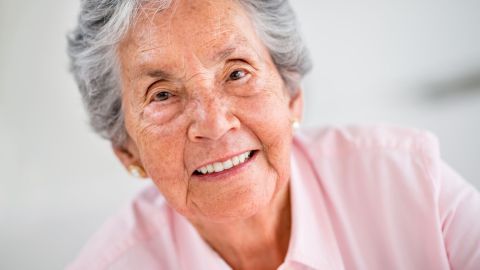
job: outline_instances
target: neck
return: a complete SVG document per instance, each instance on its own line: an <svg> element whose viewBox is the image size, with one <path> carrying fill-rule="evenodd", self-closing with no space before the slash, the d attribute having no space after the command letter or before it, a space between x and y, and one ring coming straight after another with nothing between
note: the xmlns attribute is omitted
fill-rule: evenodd
<svg viewBox="0 0 480 270"><path fill-rule="evenodd" d="M194 224L197 230L210 246L234 269L275 269L283 262L287 252L290 237L291 219L289 188L288 183L285 186L272 201L270 205L255 215L246 219L227 223L210 223Z"/></svg>

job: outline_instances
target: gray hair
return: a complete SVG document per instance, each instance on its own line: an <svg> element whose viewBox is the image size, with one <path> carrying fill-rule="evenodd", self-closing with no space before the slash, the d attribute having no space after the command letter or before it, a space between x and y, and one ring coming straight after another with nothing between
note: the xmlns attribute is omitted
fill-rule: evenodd
<svg viewBox="0 0 480 270"><path fill-rule="evenodd" d="M158 11L167 8L170 4L170 0L82 0L77 26L68 36L68 51L71 61L71 70L76 80L94 131L118 146L123 145L128 137L124 125L119 74L119 66L117 54L117 46L131 26L143 4L148 1L158 3ZM258 34L267 48L290 94L294 95L302 77L310 70L311 64L307 49L300 36L294 13L287 0L237 0L245 9L254 23Z"/></svg>

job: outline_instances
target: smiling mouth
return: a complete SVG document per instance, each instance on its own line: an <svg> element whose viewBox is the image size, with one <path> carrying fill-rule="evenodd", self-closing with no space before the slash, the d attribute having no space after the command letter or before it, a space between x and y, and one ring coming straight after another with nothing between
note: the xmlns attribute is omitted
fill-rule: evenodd
<svg viewBox="0 0 480 270"><path fill-rule="evenodd" d="M241 165L246 162L258 151L255 150L251 150L253 151L247 151L243 153L226 160L219 162L215 162L204 166L194 171L193 175L207 175L221 172L226 171Z"/></svg>

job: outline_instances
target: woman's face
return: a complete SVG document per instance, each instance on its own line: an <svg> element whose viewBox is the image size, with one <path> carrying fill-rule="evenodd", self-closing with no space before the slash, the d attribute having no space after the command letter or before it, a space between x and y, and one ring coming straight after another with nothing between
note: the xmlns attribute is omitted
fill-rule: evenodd
<svg viewBox="0 0 480 270"><path fill-rule="evenodd" d="M257 36L252 24L243 9L234 1L175 1L167 10L156 12L154 7L144 6L139 12L139 18L120 45L119 49L125 125L130 138L123 150L116 149L117 154L125 165L138 164L142 166L172 207L191 220L207 220L219 222L248 217L253 215L271 203L276 194L286 186L290 175L289 159L292 133L291 126L292 120L301 116L301 95L291 98L267 50Z"/></svg>

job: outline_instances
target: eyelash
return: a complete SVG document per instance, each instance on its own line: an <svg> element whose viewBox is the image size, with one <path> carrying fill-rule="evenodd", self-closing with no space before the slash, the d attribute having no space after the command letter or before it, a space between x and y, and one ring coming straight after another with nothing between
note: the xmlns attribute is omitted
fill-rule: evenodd
<svg viewBox="0 0 480 270"><path fill-rule="evenodd" d="M248 75L249 73L244 69L237 69L230 73L230 74L228 78L228 80L233 81L241 80L242 79ZM242 72L243 74L244 75L240 78L232 78L233 74L238 73L238 72Z"/></svg>
<svg viewBox="0 0 480 270"><path fill-rule="evenodd" d="M173 95L172 93L165 91L160 91L156 93L152 96L152 101L157 101L162 102L160 101L165 101L172 97ZM161 94L166 94L166 98L163 97L159 99L157 99L158 95L160 95Z"/></svg>
<svg viewBox="0 0 480 270"><path fill-rule="evenodd" d="M236 69L230 73L227 80L230 81L236 81L240 80L244 78L250 74L247 70L243 69ZM151 98L152 102L161 102L166 101L169 99L173 96L173 94L167 91L160 91L151 96L153 97ZM233 74L237 73L241 71L242 75L240 78L233 78ZM157 99L157 98L159 95L163 95L162 97Z"/></svg>

